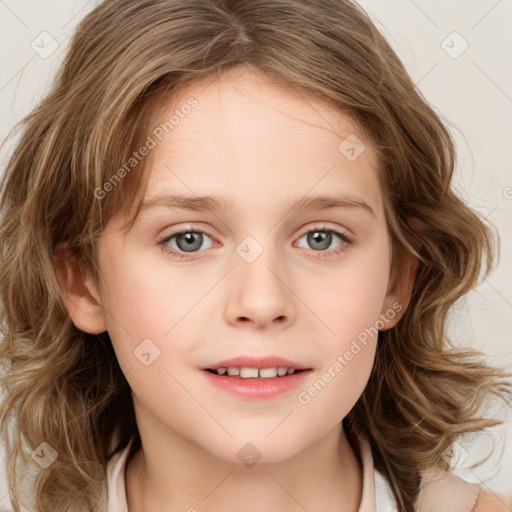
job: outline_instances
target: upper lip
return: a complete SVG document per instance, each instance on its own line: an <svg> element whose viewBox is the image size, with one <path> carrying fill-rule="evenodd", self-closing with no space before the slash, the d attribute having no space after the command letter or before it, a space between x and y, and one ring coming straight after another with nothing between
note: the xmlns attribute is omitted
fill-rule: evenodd
<svg viewBox="0 0 512 512"><path fill-rule="evenodd" d="M245 356L241 356L228 359L203 367L202 370L210 369L214 370L219 368L236 367L257 368L259 369L264 368L281 367L292 368L297 370L308 369L311 368L282 357L270 355L272 356L261 356L255 357Z"/></svg>

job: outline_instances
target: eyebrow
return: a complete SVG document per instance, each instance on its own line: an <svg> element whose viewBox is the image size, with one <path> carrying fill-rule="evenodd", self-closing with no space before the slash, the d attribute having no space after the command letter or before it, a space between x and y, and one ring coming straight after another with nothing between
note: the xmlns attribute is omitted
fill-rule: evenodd
<svg viewBox="0 0 512 512"><path fill-rule="evenodd" d="M146 210L155 207L165 207L196 211L210 211L212 212L225 211L229 205L229 201L222 197L204 196L168 195L162 195L144 200L140 210ZM314 211L338 208L360 208L375 216L373 209L362 199L355 197L349 197L322 195L316 196L304 196L291 205L288 211L293 212L300 210L314 210Z"/></svg>

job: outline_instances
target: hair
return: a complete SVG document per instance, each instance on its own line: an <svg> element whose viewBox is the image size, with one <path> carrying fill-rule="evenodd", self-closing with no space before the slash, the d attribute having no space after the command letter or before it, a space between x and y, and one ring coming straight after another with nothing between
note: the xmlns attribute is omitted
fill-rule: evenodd
<svg viewBox="0 0 512 512"><path fill-rule="evenodd" d="M410 78L399 58L363 9L351 0L105 0L81 21L49 93L16 128L22 133L7 163L0 190L1 226L0 296L2 327L0 358L3 366L0 428L6 452L7 474L12 506L19 512L21 481L29 468L38 470L34 484L36 512L98 509L108 460L136 435L135 448L140 445L130 388L118 363L107 332L95 336L76 329L65 309L54 263L61 247L70 251L80 269L91 269L97 278L96 243L112 213L136 204L130 226L135 221L146 186L148 157L100 198L98 192L146 140L163 106L188 84L242 66L254 67L313 99L320 100L352 118L376 152L388 228L393 248L393 271L399 272L402 256L412 254L419 262L408 308L395 327L379 333L375 363L366 388L343 422L350 440L364 434L370 442L376 468L388 479L401 512L413 510L420 492L421 471L434 468L450 471L442 453L460 436L501 424L501 420L482 416L482 406L490 396L507 400L512 394L506 371L488 364L479 350L455 347L447 335L446 326L451 306L479 283L496 262L498 239L494 229L458 198L450 186L455 162L455 145L449 131ZM59 456L47 469L37 468L30 455L43 442L49 443Z"/></svg>

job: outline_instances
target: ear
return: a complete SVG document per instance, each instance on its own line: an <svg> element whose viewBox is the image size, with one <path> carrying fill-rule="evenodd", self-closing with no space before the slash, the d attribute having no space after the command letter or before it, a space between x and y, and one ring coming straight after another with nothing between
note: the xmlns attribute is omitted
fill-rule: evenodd
<svg viewBox="0 0 512 512"><path fill-rule="evenodd" d="M66 246L59 246L54 259L54 265L61 290L65 307L74 325L80 330L90 334L99 334L107 330L104 313L104 309L101 305L97 288L92 277L91 272L85 272L78 263L74 254Z"/></svg>
<svg viewBox="0 0 512 512"><path fill-rule="evenodd" d="M385 327L378 329L384 331L394 327L402 317L406 310L410 302L413 287L419 263L417 258L410 252L403 250L393 258L387 290L380 316Z"/></svg>

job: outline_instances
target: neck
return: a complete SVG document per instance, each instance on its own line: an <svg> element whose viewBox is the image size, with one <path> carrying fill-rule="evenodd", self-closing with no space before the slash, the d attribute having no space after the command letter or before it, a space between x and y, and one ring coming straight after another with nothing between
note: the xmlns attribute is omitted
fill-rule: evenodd
<svg viewBox="0 0 512 512"><path fill-rule="evenodd" d="M126 470L126 492L129 512L199 511L206 509L211 512L239 509L248 512L267 510L322 512L358 512L362 491L362 467L340 424L327 435L287 460L269 463L258 463L251 467L226 461L185 442L180 436L169 435L164 444L154 442L154 437L146 436L140 428L142 445L128 462Z"/></svg>

